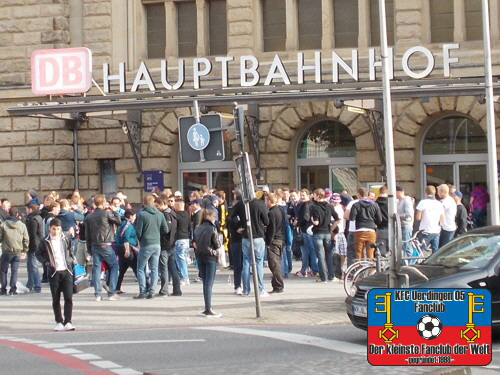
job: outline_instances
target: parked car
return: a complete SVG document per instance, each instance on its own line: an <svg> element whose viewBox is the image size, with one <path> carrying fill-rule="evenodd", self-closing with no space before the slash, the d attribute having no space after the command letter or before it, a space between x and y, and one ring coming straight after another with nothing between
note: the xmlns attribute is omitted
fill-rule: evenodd
<svg viewBox="0 0 500 375"><path fill-rule="evenodd" d="M490 226L472 230L453 240L433 254L422 263L418 265L402 267L400 272L409 275L409 288L471 288L486 289L490 291L492 299L492 327L500 328L500 226ZM346 311L353 325L361 329L367 330L367 292L373 288L387 288L387 271L372 275L357 282L355 296L349 296L345 301Z"/></svg>

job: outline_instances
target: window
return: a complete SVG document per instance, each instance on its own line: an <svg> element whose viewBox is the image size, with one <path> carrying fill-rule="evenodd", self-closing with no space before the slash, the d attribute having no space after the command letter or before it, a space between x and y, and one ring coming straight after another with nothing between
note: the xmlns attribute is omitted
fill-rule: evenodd
<svg viewBox="0 0 500 375"><path fill-rule="evenodd" d="M164 3L160 3L158 4L149 4L145 6L147 21L147 48L148 58L165 58L166 36L166 16Z"/></svg>
<svg viewBox="0 0 500 375"><path fill-rule="evenodd" d="M431 27L431 43L437 43L450 42L454 40L454 23L453 0L431 0L430 3Z"/></svg>
<svg viewBox="0 0 500 375"><path fill-rule="evenodd" d="M227 55L227 21L226 0L211 0L209 3L209 55Z"/></svg>
<svg viewBox="0 0 500 375"><path fill-rule="evenodd" d="M370 5L371 32L371 46L380 46L381 44L380 39L379 0L371 0ZM387 29L387 33L388 45L394 45L394 0L386 0L386 11Z"/></svg>
<svg viewBox="0 0 500 375"><path fill-rule="evenodd" d="M313 159L339 157L354 157L356 154L356 149L355 140L348 128L340 122L329 120L319 122L309 129L309 131L304 135L299 144L297 157L300 159Z"/></svg>
<svg viewBox="0 0 500 375"><path fill-rule="evenodd" d="M465 9L466 31L466 40L482 40L482 5L481 1L473 0L465 0Z"/></svg>
<svg viewBox="0 0 500 375"><path fill-rule="evenodd" d="M322 17L321 0L298 0L298 36L299 48L300 50L315 49L321 49L322 25Z"/></svg>
<svg viewBox="0 0 500 375"><path fill-rule="evenodd" d="M334 0L334 29L335 47L340 48L357 47L358 43L358 1L348 0Z"/></svg>
<svg viewBox="0 0 500 375"><path fill-rule="evenodd" d="M176 2L177 11L178 55L180 57L192 57L197 55L197 18L196 2Z"/></svg>
<svg viewBox="0 0 500 375"><path fill-rule="evenodd" d="M107 199L111 199L116 194L117 190L117 182L115 164L115 159L100 159L99 162L101 181L101 192L105 195Z"/></svg>
<svg viewBox="0 0 500 375"><path fill-rule="evenodd" d="M264 43L263 48L265 52L274 51L284 51L286 47L286 5L284 0L262 0L263 31L263 41Z"/></svg>
<svg viewBox="0 0 500 375"><path fill-rule="evenodd" d="M486 136L483 130L477 123L466 117L452 116L440 120L433 125L426 134L423 145L423 155L429 155L464 154L483 153L487 153L487 143Z"/></svg>

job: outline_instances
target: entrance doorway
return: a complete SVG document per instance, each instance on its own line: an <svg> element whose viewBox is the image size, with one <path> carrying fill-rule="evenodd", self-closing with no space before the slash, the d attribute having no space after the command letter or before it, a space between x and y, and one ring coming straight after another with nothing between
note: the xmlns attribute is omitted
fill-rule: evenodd
<svg viewBox="0 0 500 375"><path fill-rule="evenodd" d="M223 190L226 194L226 202L232 202L232 192L235 188L233 170L216 170L211 169L202 171L185 170L181 170L182 181L181 182L181 190L185 199L189 199L190 192L200 190L203 185L213 188L217 190Z"/></svg>
<svg viewBox="0 0 500 375"><path fill-rule="evenodd" d="M351 134L348 127L337 121L333 120L325 120L323 119L316 122L306 130L298 144L297 157L297 186L301 189L306 188L310 191L314 191L317 188L328 188L335 192L341 192L345 187L350 195L355 194L357 186L357 172L355 139Z"/></svg>

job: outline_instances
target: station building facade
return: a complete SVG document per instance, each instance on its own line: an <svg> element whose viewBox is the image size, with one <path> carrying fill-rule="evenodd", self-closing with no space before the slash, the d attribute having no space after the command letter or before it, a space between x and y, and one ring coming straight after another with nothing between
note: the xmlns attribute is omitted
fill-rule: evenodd
<svg viewBox="0 0 500 375"><path fill-rule="evenodd" d="M34 95L30 88L30 55L34 50L85 46L92 51L93 79L102 88L104 63L115 75L121 62L125 63L129 90L142 61L147 64L149 72L159 80L162 62L166 62L172 80L179 75L178 61L185 60L185 87L194 90L193 65L198 57L214 62L219 56L256 57L263 72L257 85L261 85L278 55L292 83L299 81L298 52L303 53L304 65L313 65L319 51L323 82L336 80L332 50L347 64L338 73L338 86L356 83L360 90L367 90L382 78L379 66L374 79L369 75L375 69L369 53L379 54L378 0L2 0L0 8L0 196L9 197L14 204L22 203L22 192L34 187L40 194L52 190L69 191L76 187L86 196L102 191L111 194L120 189L133 201L138 202L143 194L143 186L123 124L129 114L88 114L88 121L80 124L75 148L71 122L59 118L17 117L9 115L8 108L48 100ZM354 106L369 109L363 113L351 112L347 106L326 97L316 100L267 102L261 101L247 107L257 133L252 141L258 148L258 157L252 159L259 176L257 183L277 187L304 188L329 187L337 191L343 187L353 192L356 186L383 181L379 136L373 126L373 115L381 104L360 99ZM393 100L394 139L397 181L413 196L420 198L426 184L454 183L467 196L475 183L486 183L487 145L486 138L486 108L481 96L454 93L449 95L409 96ZM395 81L410 81L416 93L428 80L442 80L484 76L481 3L474 0L387 0L389 43L393 50ZM142 169L163 171L164 185L186 193L205 184L230 192L236 180L232 158L236 151L235 136L232 130L225 132L226 156L224 161L200 163L181 163L179 157L178 117L193 115L192 106L144 110L134 114L141 126ZM490 16L494 74L499 75L500 47L500 0L490 0ZM433 65L423 53L413 53L407 64L416 75L431 67L424 80L413 79L404 68L405 52L419 45L433 55ZM213 76L202 77L201 89L220 88L223 65L213 63ZM239 86L241 66L230 61L228 86ZM458 45L449 51L449 75L446 70L444 45ZM315 75L308 70L304 84L316 84ZM232 108L230 101L214 110L230 112ZM357 82L354 78L353 50L357 57ZM78 181L75 185L75 149L77 153ZM286 85L280 74L271 84ZM99 95L99 89L93 88L90 94ZM500 107L495 107L497 124Z"/></svg>

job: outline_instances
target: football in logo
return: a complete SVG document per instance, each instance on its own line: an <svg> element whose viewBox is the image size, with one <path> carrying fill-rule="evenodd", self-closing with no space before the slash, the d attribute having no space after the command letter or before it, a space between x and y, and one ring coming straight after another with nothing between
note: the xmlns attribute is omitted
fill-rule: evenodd
<svg viewBox="0 0 500 375"><path fill-rule="evenodd" d="M442 331L442 324L440 320L434 315L427 314L423 316L419 319L417 323L416 328L420 336L426 340L430 340L434 339L438 337Z"/></svg>

